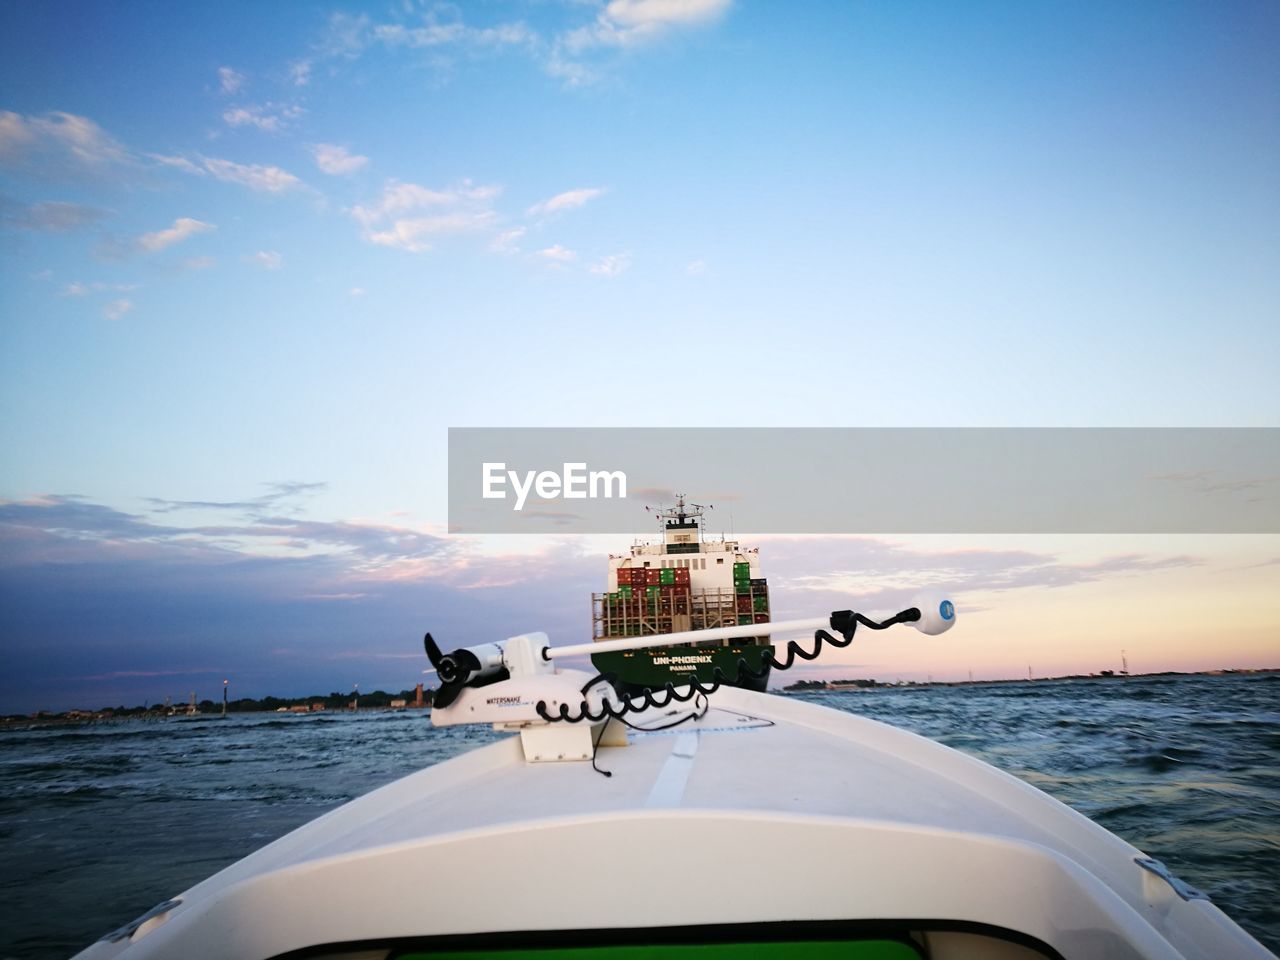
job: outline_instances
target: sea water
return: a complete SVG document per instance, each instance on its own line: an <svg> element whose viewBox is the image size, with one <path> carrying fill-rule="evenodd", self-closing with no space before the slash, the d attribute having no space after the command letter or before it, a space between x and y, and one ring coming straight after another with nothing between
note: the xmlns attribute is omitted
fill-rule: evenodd
<svg viewBox="0 0 1280 960"><path fill-rule="evenodd" d="M0 957L63 958L164 900L317 815L391 780L499 737L479 727L432 728L424 711L347 714L202 716L9 729L0 733L0 826L5 869L0 870ZM903 727L970 753L1037 786L1164 862L1273 950L1280 950L1280 675L1148 677L816 692L797 696Z"/></svg>

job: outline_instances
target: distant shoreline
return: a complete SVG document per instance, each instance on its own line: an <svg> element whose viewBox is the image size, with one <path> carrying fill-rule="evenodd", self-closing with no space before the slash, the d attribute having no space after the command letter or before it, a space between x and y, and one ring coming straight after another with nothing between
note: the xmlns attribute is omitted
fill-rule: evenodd
<svg viewBox="0 0 1280 960"><path fill-rule="evenodd" d="M1074 674L1050 677L1007 678L983 680L883 681L856 678L830 681L804 680L779 688L771 688L771 692L784 694L822 692L917 689L924 688L1039 683L1086 680L1124 681L1168 677L1227 677L1280 674L1280 667L1266 668L1236 668L1199 671L1165 671L1137 674L1105 671L1097 674ZM410 690L394 695L378 691L360 696L358 706L353 707L348 694L291 698L265 697L259 700L241 699L228 703L227 714L302 716L337 714L421 711L429 715L433 690L426 690L420 703ZM200 702L192 713L189 704L164 704L121 709L50 711L0 716L0 730L26 728L35 725L57 726L140 719L155 720L188 717L218 718L222 716L221 704L206 700Z"/></svg>
<svg viewBox="0 0 1280 960"><path fill-rule="evenodd" d="M1038 683L1083 680L1119 681L1168 677L1206 677L1263 675L1280 673L1280 667L1266 668L1237 668L1195 671L1161 671L1141 674L1107 671L1091 674L1075 674L1047 677L1040 677L960 680L882 681L871 679L846 679L830 681L802 680L777 690L784 693L842 690L900 689L907 688L971 686Z"/></svg>
<svg viewBox="0 0 1280 960"><path fill-rule="evenodd" d="M133 719L165 719L175 717L219 717L225 714L257 714L308 715L338 713L419 710L429 712L433 697L433 690L424 690L420 687L392 694L378 689L367 693L334 693L301 697L284 697L240 698L224 703L207 699L196 702L145 704L128 708L121 706L91 710L75 709L59 712L43 711L27 714L13 714L0 717L0 730L22 724L66 724Z"/></svg>

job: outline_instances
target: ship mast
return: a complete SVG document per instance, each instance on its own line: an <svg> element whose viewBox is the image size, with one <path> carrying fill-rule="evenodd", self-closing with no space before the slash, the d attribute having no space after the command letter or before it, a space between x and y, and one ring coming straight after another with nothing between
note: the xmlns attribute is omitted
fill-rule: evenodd
<svg viewBox="0 0 1280 960"><path fill-rule="evenodd" d="M675 506L665 508L657 508L653 510L662 528L664 535L664 553L696 553L702 550L702 531L701 522L706 512L711 506L687 502L685 494L677 494Z"/></svg>
<svg viewBox="0 0 1280 960"><path fill-rule="evenodd" d="M675 521L674 525L683 527L688 525L688 519L698 520L704 517L705 511L712 508L709 504L705 506L691 502L686 505L685 494L677 494L675 506L668 508L659 508L654 511L659 521ZM667 527L673 525L672 523L666 523Z"/></svg>

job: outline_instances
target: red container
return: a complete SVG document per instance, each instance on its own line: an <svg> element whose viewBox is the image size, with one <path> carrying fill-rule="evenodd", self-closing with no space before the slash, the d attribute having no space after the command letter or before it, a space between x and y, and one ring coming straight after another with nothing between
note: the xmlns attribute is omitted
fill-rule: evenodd
<svg viewBox="0 0 1280 960"><path fill-rule="evenodd" d="M752 613L752 602L750 597L746 596L741 596L737 598L737 610L741 613Z"/></svg>
<svg viewBox="0 0 1280 960"><path fill-rule="evenodd" d="M677 568L675 571L675 579L676 583L688 583L690 579L690 571L686 568Z"/></svg>
<svg viewBox="0 0 1280 960"><path fill-rule="evenodd" d="M758 613L754 615L754 623L769 623L769 615L764 613Z"/></svg>
<svg viewBox="0 0 1280 960"><path fill-rule="evenodd" d="M647 584L661 585L661 570L654 568L650 568L645 571Z"/></svg>
<svg viewBox="0 0 1280 960"><path fill-rule="evenodd" d="M661 586L661 593L665 596L672 596L675 592L675 584L665 584Z"/></svg>
<svg viewBox="0 0 1280 960"><path fill-rule="evenodd" d="M632 579L633 569L619 567L617 570L617 584L632 584Z"/></svg>

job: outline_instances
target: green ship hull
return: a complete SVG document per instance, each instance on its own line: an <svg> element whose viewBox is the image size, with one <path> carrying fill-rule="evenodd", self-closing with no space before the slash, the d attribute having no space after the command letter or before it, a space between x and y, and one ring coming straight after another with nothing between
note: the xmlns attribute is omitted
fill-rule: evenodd
<svg viewBox="0 0 1280 960"><path fill-rule="evenodd" d="M772 644L765 643L755 644L748 643L729 646L700 646L688 645L592 654L592 663L601 674L613 674L619 679L614 683L625 695L636 695L646 687L655 691L662 689L666 684L688 685L692 678L705 685L715 683L717 666L728 684L762 692L766 688L770 665L764 662L764 651L773 649ZM742 671L739 663L744 661L751 673Z"/></svg>

